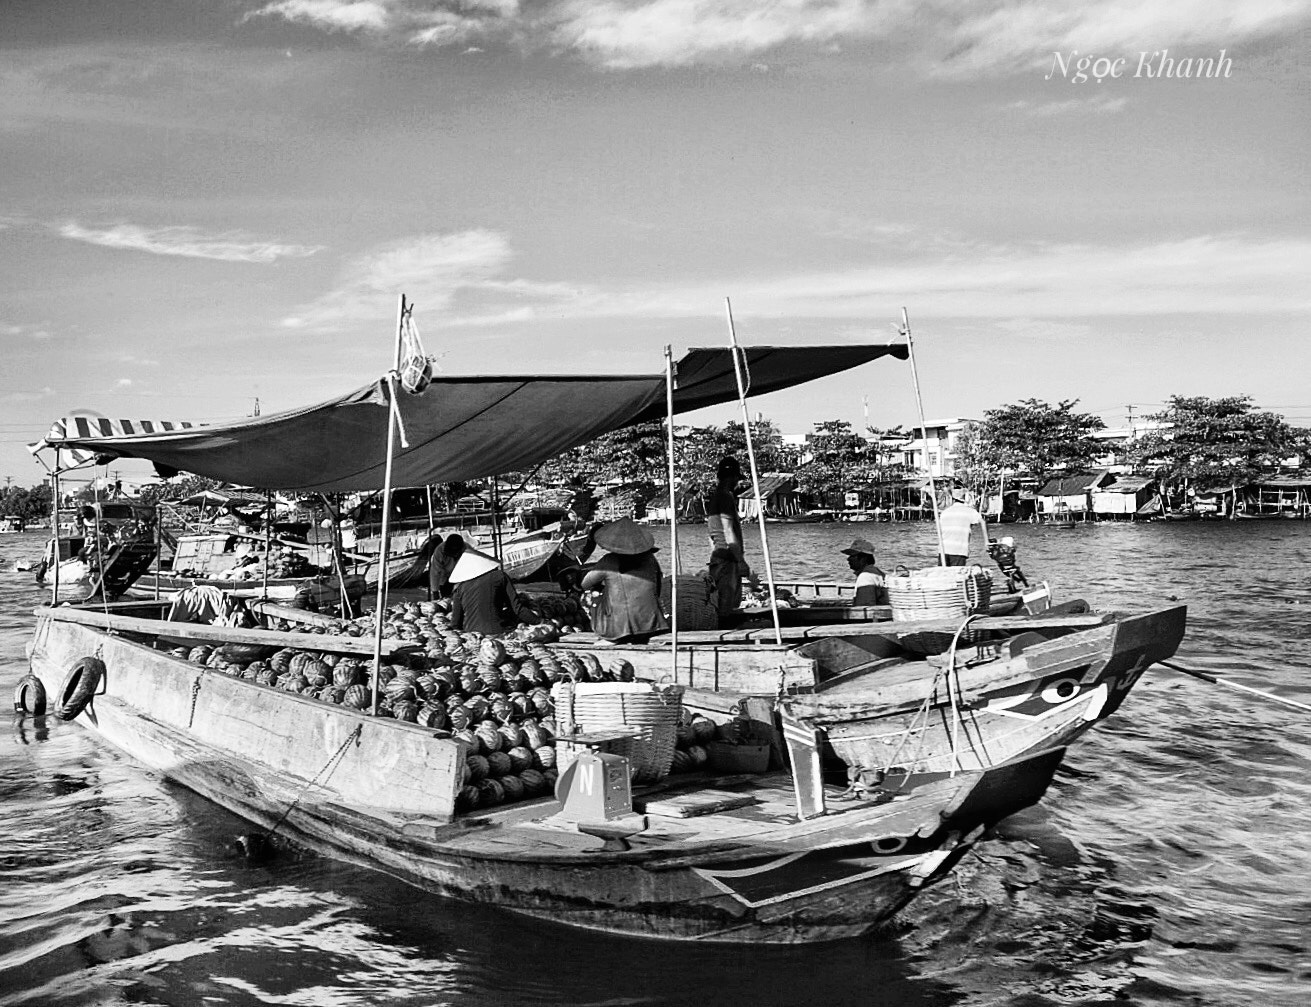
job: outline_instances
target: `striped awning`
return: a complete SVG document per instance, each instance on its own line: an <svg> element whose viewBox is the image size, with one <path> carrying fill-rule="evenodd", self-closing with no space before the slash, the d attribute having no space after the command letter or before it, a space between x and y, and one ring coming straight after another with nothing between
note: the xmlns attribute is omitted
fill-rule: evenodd
<svg viewBox="0 0 1311 1007"><path fill-rule="evenodd" d="M64 444L72 439L82 442L99 438L119 438L127 436L150 435L197 428L205 425L188 421L135 419L112 419L104 417L77 415L56 420L47 434L42 440L28 446L29 451L34 454L45 449L62 448L61 469L77 468L90 464L98 453L84 447L68 447Z"/></svg>

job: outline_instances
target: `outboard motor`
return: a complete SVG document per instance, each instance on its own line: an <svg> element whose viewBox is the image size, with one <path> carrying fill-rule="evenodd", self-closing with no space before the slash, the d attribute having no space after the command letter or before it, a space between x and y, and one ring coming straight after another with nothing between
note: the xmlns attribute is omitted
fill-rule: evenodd
<svg viewBox="0 0 1311 1007"><path fill-rule="evenodd" d="M987 548L988 554L997 564L1000 571L1006 579L1008 593L1016 593L1023 587L1030 587L1029 582L1023 572L1018 566L1015 556L1016 550L1013 538L1008 536L1000 539L990 539Z"/></svg>

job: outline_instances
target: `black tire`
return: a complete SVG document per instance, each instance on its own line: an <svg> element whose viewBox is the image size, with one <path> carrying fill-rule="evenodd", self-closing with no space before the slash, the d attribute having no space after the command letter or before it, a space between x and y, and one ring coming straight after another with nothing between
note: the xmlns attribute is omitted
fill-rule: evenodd
<svg viewBox="0 0 1311 1007"><path fill-rule="evenodd" d="M105 665L98 658L86 657L77 662L69 672L61 686L57 698L54 714L59 720L72 721L87 707L104 677Z"/></svg>
<svg viewBox="0 0 1311 1007"><path fill-rule="evenodd" d="M42 716L46 713L47 705L47 695L43 683L34 675L29 673L20 680L15 690L13 703L15 712L24 715Z"/></svg>

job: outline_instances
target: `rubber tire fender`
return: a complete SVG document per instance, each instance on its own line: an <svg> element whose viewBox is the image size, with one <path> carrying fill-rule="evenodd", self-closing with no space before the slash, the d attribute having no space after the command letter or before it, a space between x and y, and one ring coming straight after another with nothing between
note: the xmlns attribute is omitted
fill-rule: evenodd
<svg viewBox="0 0 1311 1007"><path fill-rule="evenodd" d="M46 712L47 706L47 695L43 682L33 674L29 673L20 680L15 689L13 702L15 712L21 715L43 716Z"/></svg>
<svg viewBox="0 0 1311 1007"><path fill-rule="evenodd" d="M71 668L59 689L54 714L59 720L70 721L76 718L88 705L104 677L106 669L104 663L95 657L84 657Z"/></svg>

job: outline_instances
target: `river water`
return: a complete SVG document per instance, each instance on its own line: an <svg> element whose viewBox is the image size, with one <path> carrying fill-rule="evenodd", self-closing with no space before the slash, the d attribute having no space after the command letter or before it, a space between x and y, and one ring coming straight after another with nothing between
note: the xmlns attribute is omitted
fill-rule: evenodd
<svg viewBox="0 0 1311 1007"><path fill-rule="evenodd" d="M247 828L239 819L145 770L71 723L14 718L0 748L0 1006L52 1004L559 1005L983 1005L1111 1004L1304 1007L1311 997L1311 714L1165 670L1152 669L1115 716L1075 744L1042 804L1010 819L945 881L908 906L890 934L801 949L690 947L574 932L432 897L375 873L310 856L253 866L231 854L230 840ZM1176 662L1311 704L1311 523L1272 522L1102 524L1068 530L1009 525L1030 581L1048 580L1058 600L1081 596L1102 608L1146 609L1181 601L1189 604L1189 630ZM770 525L776 578L833 580L847 573L840 550L857 533L876 542L883 567L926 565L934 550L930 525ZM13 572L14 561L39 555L41 535L0 536L0 688L7 699L22 673L38 595L29 573ZM703 559L704 528L682 528L684 555Z"/></svg>

